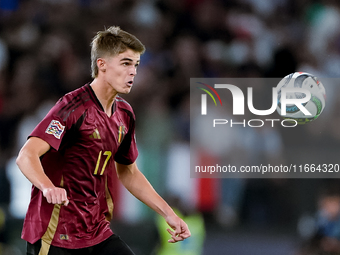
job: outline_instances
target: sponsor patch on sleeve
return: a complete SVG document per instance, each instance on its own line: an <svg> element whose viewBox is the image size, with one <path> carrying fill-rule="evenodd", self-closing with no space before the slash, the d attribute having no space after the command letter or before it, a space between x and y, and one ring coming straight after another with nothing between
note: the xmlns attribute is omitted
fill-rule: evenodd
<svg viewBox="0 0 340 255"><path fill-rule="evenodd" d="M45 132L45 133L54 135L57 139L60 139L61 136L64 131L65 127L60 122L56 120L52 120Z"/></svg>

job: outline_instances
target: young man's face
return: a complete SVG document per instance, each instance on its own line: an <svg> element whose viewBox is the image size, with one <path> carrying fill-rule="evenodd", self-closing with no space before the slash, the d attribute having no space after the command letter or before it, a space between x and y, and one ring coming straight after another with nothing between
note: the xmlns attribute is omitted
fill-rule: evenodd
<svg viewBox="0 0 340 255"><path fill-rule="evenodd" d="M125 94L129 93L133 85L135 75L137 74L137 67L140 61L140 54L130 49L129 49L124 52L112 57L108 57L102 58L105 60L104 65L102 70L104 70L103 75L106 84L110 86L115 92Z"/></svg>

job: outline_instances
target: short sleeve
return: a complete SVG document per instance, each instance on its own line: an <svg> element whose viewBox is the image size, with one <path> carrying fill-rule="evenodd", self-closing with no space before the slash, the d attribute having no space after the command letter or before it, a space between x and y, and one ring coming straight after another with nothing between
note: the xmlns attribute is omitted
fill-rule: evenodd
<svg viewBox="0 0 340 255"><path fill-rule="evenodd" d="M56 150L58 150L60 146L62 140L65 134L75 121L73 116L70 114L73 109L72 105L69 105L66 98L61 98L56 104L48 113L44 118L35 128L32 132L29 137L38 137L47 142L50 146Z"/></svg>

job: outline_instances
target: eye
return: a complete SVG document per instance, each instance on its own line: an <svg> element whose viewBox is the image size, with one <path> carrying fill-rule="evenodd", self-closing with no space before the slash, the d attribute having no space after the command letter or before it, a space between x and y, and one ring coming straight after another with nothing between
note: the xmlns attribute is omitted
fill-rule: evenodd
<svg viewBox="0 0 340 255"><path fill-rule="evenodd" d="M131 63L128 62L125 62L124 61L123 66L127 66Z"/></svg>

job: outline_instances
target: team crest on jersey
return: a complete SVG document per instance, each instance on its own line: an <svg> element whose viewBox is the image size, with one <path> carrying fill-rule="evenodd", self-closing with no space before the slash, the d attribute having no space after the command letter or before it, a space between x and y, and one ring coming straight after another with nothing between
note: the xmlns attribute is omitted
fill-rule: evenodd
<svg viewBox="0 0 340 255"><path fill-rule="evenodd" d="M56 120L52 120L45 132L45 133L50 134L51 134L58 139L60 139L63 132L64 132L65 126L63 126L60 122Z"/></svg>
<svg viewBox="0 0 340 255"><path fill-rule="evenodd" d="M118 143L121 143L122 142L125 135L125 126L122 124L121 124L118 129Z"/></svg>

